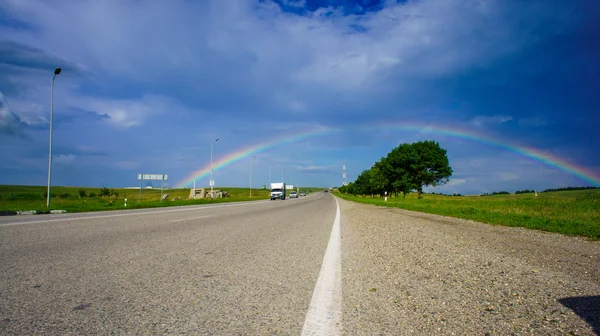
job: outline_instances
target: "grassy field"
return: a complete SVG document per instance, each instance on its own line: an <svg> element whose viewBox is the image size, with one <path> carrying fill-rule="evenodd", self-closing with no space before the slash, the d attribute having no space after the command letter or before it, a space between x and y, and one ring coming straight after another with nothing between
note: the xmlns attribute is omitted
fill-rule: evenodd
<svg viewBox="0 0 600 336"><path fill-rule="evenodd" d="M173 189L165 190L163 194L169 194L168 198L161 203L161 189L142 189L141 202L138 203L139 197L139 189L124 189L120 188L110 189L115 192L110 196L99 197L102 188L72 187L51 187L51 208L46 208L46 187L40 186L22 186L0 185L0 213L8 213L16 211L25 211L34 210L39 213L43 213L49 210L65 210L69 212L97 211L156 207L167 206L215 203L258 200L264 200L269 198L269 190L257 189L252 189L252 199L247 188L216 187L213 189L227 191L229 197L214 200L206 199L188 200L190 189ZM86 197L80 197L78 189L83 189ZM320 189L318 188L304 188L307 192ZM124 198L129 199L125 208Z"/></svg>
<svg viewBox="0 0 600 336"><path fill-rule="evenodd" d="M335 194L345 199L357 202L404 209L461 218L497 225L514 226L572 235L584 236L600 241L600 190L595 190L566 191L539 193L537 197L533 194L482 196L448 196L425 194L422 199L418 199L416 194L411 194L404 198L388 198L387 203L381 198L373 198Z"/></svg>

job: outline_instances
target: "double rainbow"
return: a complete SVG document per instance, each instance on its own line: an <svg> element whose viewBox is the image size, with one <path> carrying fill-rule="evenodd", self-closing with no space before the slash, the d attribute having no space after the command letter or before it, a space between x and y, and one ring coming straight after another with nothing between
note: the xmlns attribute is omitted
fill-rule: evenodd
<svg viewBox="0 0 600 336"><path fill-rule="evenodd" d="M369 125L362 129L371 131L384 129L422 133L432 133L454 137L484 144L512 152L568 173L596 186L600 186L600 177L599 173L583 166L574 164L554 155L547 153L535 148L515 144L475 132L471 130L445 125L444 126L410 122L382 122ZM219 159L212 164L215 171L247 157L274 147L296 142L313 137L334 133L340 130L325 128L319 128L281 137L238 150ZM210 174L210 163L193 172L176 184L178 188L189 186L195 178L203 178Z"/></svg>

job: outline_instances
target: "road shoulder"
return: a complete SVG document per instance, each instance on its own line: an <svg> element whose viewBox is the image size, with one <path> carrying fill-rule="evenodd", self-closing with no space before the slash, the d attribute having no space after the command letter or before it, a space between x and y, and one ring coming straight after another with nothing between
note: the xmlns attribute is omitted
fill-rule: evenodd
<svg viewBox="0 0 600 336"><path fill-rule="evenodd" d="M600 296L600 243L579 238L518 228L496 226L433 215L415 213L339 200L342 217L343 325L344 334L352 335L375 334L509 334L514 333L569 334L594 334L593 328L599 328L593 305ZM577 312L568 307L574 301L584 306Z"/></svg>

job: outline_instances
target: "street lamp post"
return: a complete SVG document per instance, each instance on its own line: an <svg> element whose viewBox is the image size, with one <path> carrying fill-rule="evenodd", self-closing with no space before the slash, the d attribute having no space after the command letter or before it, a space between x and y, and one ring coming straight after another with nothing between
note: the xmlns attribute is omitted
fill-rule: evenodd
<svg viewBox="0 0 600 336"><path fill-rule="evenodd" d="M47 208L50 204L50 197L51 175L52 151L52 145L53 123L53 110L54 88L54 84L56 76L60 74L62 68L55 68L51 86L51 97L50 120L49 150L48 169L47 193Z"/></svg>
<svg viewBox="0 0 600 336"><path fill-rule="evenodd" d="M214 198L213 188L214 184L213 175L213 165L212 160L213 148L213 144L219 141L219 138L217 138L212 142L211 143L211 179L210 183L211 187L211 199Z"/></svg>
<svg viewBox="0 0 600 336"><path fill-rule="evenodd" d="M253 159L257 158L255 157L257 156L253 156L250 161L250 199L252 196L252 165Z"/></svg>

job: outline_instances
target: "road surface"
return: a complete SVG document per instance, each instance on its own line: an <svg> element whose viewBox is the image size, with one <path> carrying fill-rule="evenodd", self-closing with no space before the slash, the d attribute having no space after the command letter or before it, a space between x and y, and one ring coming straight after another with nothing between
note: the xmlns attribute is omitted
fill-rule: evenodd
<svg viewBox="0 0 600 336"><path fill-rule="evenodd" d="M55 334L66 335L99 334L312 335L496 334L593 334L599 330L600 304L600 244L582 239L521 229L500 227L336 200L330 193L318 193L297 199L84 214L22 216L0 218L0 334Z"/></svg>

